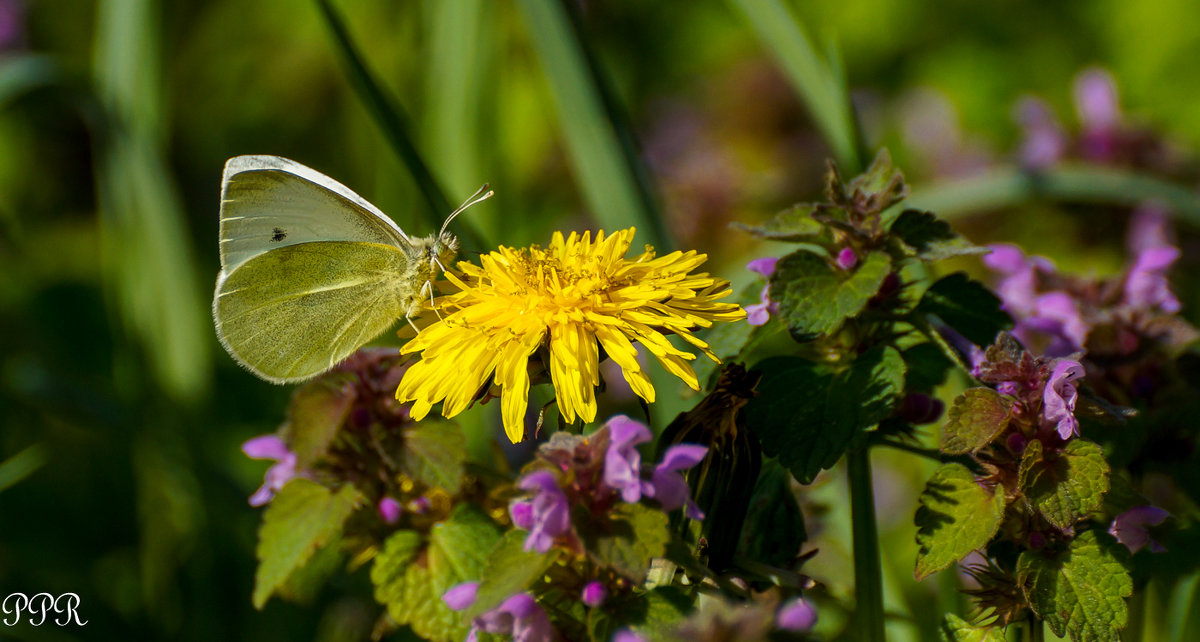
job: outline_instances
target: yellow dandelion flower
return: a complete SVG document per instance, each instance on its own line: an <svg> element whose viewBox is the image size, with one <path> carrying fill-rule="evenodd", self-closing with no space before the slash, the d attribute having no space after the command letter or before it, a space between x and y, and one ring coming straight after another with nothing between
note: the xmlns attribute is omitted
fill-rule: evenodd
<svg viewBox="0 0 1200 642"><path fill-rule="evenodd" d="M408 369L395 394L402 403L412 401L412 418L421 420L436 402L444 401L442 414L450 418L467 408L489 377L500 388L503 420L507 435L514 443L522 439L530 384L528 360L543 345L559 409L568 422L595 420L600 347L619 365L632 390L648 403L655 401L655 391L637 359L636 341L647 348L667 370L696 390L700 386L689 362L696 356L673 346L663 333L674 333L718 363L705 342L692 335L694 329L744 318L746 313L736 304L716 301L730 294L729 282L703 273L690 273L708 258L696 252L674 252L657 258L649 245L639 257L625 258L635 233L632 228L606 236L602 230L596 236L555 233L548 248L502 248L481 257L481 266L461 262L462 279L448 272L446 276L459 292L437 297L443 320L425 328L402 349L406 353L423 352L420 360Z"/></svg>

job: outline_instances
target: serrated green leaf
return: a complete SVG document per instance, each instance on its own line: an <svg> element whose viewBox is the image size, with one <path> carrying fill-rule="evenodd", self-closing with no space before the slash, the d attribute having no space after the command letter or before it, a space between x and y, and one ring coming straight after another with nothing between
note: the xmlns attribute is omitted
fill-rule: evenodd
<svg viewBox="0 0 1200 642"><path fill-rule="evenodd" d="M349 373L330 373L306 384L296 391L289 404L287 430L292 451L296 456L297 469L308 469L326 450L344 423L357 397L355 390L355 376Z"/></svg>
<svg viewBox="0 0 1200 642"><path fill-rule="evenodd" d="M1057 636L1069 635L1074 642L1099 642L1119 640L1118 632L1126 625L1128 613L1124 599L1132 593L1132 581L1125 565L1123 548L1106 538L1102 541L1095 531L1083 531L1072 541L1068 550L1049 558L1031 550L1022 553L1017 564L1017 578L1033 611L1047 623Z"/></svg>
<svg viewBox="0 0 1200 642"><path fill-rule="evenodd" d="M545 553L524 550L524 544L528 532L517 529L508 531L490 551L481 573L475 601L466 612L466 617L470 619L497 606L505 599L528 588L541 577L560 554L560 549L552 548Z"/></svg>
<svg viewBox="0 0 1200 642"><path fill-rule="evenodd" d="M953 362L944 354L938 346L932 343L926 342L914 346L903 351L902 355L906 365L905 386L905 391L929 393L946 381L948 370L954 366Z"/></svg>
<svg viewBox="0 0 1200 642"><path fill-rule="evenodd" d="M400 531L389 537L370 570L376 599L387 607L389 615L398 623L408 625L424 639L454 641L464 639L469 630L463 617L447 607L441 598L452 586L477 579L482 572L487 552L500 537L499 528L473 505L460 504L445 521L435 524L430 533L428 543L423 542L419 534L412 531Z"/></svg>
<svg viewBox="0 0 1200 642"><path fill-rule="evenodd" d="M1033 507L1055 527L1065 530L1102 506L1104 493L1109 489L1109 468L1101 447L1093 442L1078 438L1067 443L1060 453L1044 453L1041 442L1034 440L1027 445L1020 466L1019 483Z"/></svg>
<svg viewBox="0 0 1200 642"><path fill-rule="evenodd" d="M936 217L933 213L910 209L902 212L892 224L890 232L901 239L906 245L912 248L920 259L927 262L932 262L955 256L988 253L988 248L975 246L954 232L948 223Z"/></svg>
<svg viewBox="0 0 1200 642"><path fill-rule="evenodd" d="M831 265L825 258L805 250L800 250L780 259L770 280L770 297L779 303L779 315L795 334L810 336L828 335L839 329L845 320L861 312L871 298L878 290L891 268L890 257L880 252L867 254L858 267L851 271L843 271Z"/></svg>
<svg viewBox="0 0 1200 642"><path fill-rule="evenodd" d="M803 203L781 211L763 225L749 225L735 222L731 225L736 228L761 238L773 240L794 242L809 241L823 233L825 229L819 222L812 218L812 214L817 210L817 204Z"/></svg>
<svg viewBox="0 0 1200 642"><path fill-rule="evenodd" d="M256 553L259 563L255 576L255 584L252 599L255 608L261 609L271 595L284 584L291 574L306 563L317 549L337 538L346 519L362 501L361 495L351 484L344 485L335 493L311 480L298 478L290 481L277 493L264 513Z"/></svg>
<svg viewBox="0 0 1200 642"><path fill-rule="evenodd" d="M573 511L572 518L576 531L580 534L589 559L603 568L610 568L636 583L641 582L649 571L651 560L656 557L661 557L670 538L668 515L662 511L638 504L620 503L603 516L596 517L585 511Z"/></svg>
<svg viewBox="0 0 1200 642"><path fill-rule="evenodd" d="M750 429L759 437L764 453L778 458L801 483L810 483L820 470L831 467L862 431L875 425L890 413L903 389L905 366L899 352L888 346L877 346L861 355L848 369L835 375L807 360L791 357L776 357L765 360L755 367L765 373L758 387L759 395L748 404L745 411Z"/></svg>
<svg viewBox="0 0 1200 642"><path fill-rule="evenodd" d="M978 483L969 469L961 464L945 464L937 470L927 483L919 499L920 505L916 514L918 552L915 575L919 580L945 568L972 552L985 546L1000 526L1005 507L1004 493L985 488Z"/></svg>
<svg viewBox="0 0 1200 642"><path fill-rule="evenodd" d="M949 454L959 454L974 453L987 445L1006 428L1011 418L1014 399L1001 395L991 388L978 387L967 390L954 401L948 413L948 420L945 427L940 448L942 452Z"/></svg>
<svg viewBox="0 0 1200 642"><path fill-rule="evenodd" d="M946 613L939 629L940 639L944 642L1005 642L1004 628L997 626L975 626L951 613Z"/></svg>
<svg viewBox="0 0 1200 642"><path fill-rule="evenodd" d="M413 479L429 485L439 487L451 494L456 494L461 486L466 455L466 439L460 427L452 421L425 420L404 431L404 449L399 463L402 471Z"/></svg>
<svg viewBox="0 0 1200 642"><path fill-rule="evenodd" d="M972 342L981 346L991 345L999 332L1012 327L1012 319L1000 309L1001 300L983 285L969 278L965 273L957 272L941 279L931 286L918 306L917 312L935 315L952 328Z"/></svg>
<svg viewBox="0 0 1200 642"><path fill-rule="evenodd" d="M848 210L853 210L866 215L878 214L907 197L908 191L901 172L892 163L889 152L885 149L880 149L871 165L864 173L853 178L848 184L844 185L835 165L831 165L826 176L826 194L831 202Z"/></svg>
<svg viewBox="0 0 1200 642"><path fill-rule="evenodd" d="M317 549L308 561L290 574L284 584L277 588L274 594L287 601L299 604L310 604L331 577L344 567L345 554L340 548L340 539L335 539Z"/></svg>

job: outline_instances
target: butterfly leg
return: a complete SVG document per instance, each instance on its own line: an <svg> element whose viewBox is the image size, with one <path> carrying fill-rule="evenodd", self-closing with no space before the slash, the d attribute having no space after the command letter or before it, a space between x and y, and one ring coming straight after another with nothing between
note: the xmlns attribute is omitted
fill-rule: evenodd
<svg viewBox="0 0 1200 642"><path fill-rule="evenodd" d="M426 281L422 289L422 291L428 290L431 308L435 313L439 321L444 321L444 320L437 308L434 298L434 290L432 281Z"/></svg>

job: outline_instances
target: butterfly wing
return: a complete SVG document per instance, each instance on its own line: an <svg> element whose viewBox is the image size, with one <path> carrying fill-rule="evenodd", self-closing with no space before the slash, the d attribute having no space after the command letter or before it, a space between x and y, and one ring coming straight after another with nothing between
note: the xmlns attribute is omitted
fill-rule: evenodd
<svg viewBox="0 0 1200 642"><path fill-rule="evenodd" d="M241 156L229 159L224 170L220 216L220 254L223 272L230 273L242 263L265 252L284 247L315 241L352 241L392 245L403 248L412 246L409 237L386 215L342 184L314 170L284 158L272 156Z"/></svg>
<svg viewBox="0 0 1200 642"><path fill-rule="evenodd" d="M218 337L236 360L259 376L276 384L305 380L330 369L360 347L389 328L405 311L406 301L411 300L413 260L400 249L389 244L336 241L323 241L290 245L254 256L219 276L213 304Z"/></svg>

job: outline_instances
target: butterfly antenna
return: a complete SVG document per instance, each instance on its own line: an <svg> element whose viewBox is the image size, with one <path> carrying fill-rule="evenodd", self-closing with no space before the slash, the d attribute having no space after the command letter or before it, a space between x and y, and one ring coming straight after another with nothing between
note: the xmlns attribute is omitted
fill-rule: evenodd
<svg viewBox="0 0 1200 642"><path fill-rule="evenodd" d="M484 185L446 218L440 231L439 236L445 232L450 222L461 213L471 206L492 197L495 193L490 188L488 184Z"/></svg>

